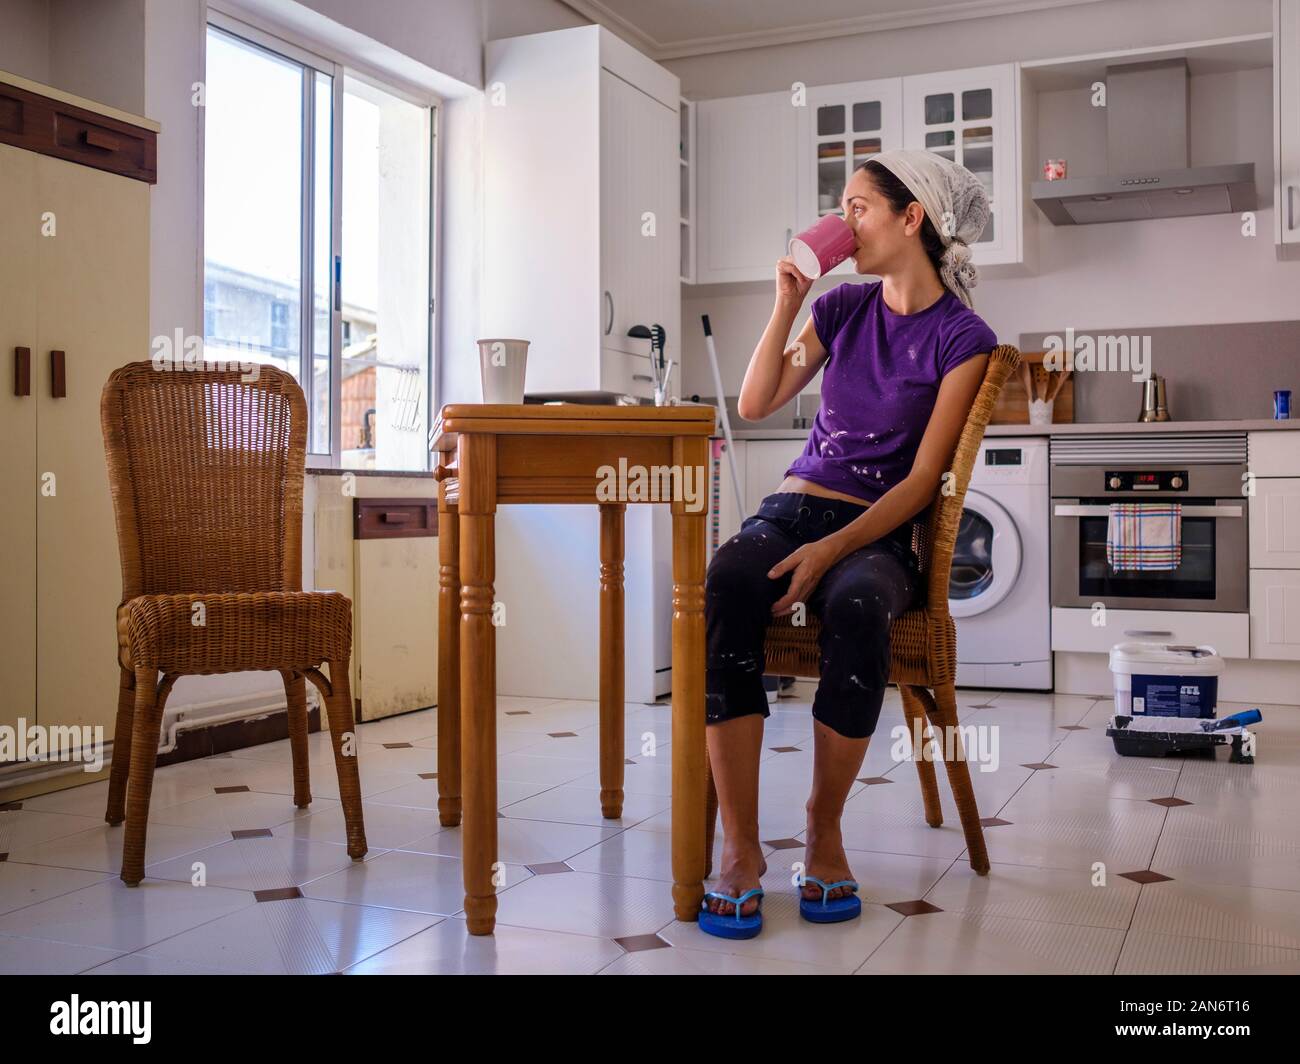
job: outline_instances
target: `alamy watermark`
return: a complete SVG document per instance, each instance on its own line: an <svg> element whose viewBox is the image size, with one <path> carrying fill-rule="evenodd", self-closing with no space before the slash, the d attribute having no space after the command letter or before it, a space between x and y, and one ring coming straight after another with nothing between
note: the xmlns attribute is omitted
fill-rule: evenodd
<svg viewBox="0 0 1300 1064"><path fill-rule="evenodd" d="M617 466L603 465L596 470L597 481L596 496L598 502L682 502L688 512L700 513L705 509L707 489L705 466L654 466L630 465L625 457L620 457Z"/></svg>
<svg viewBox="0 0 1300 1064"><path fill-rule="evenodd" d="M1066 329L1064 337L1054 334L1045 337L1043 367L1050 372L1069 370L1076 372L1129 372L1134 382L1148 380L1151 374L1151 335L1078 334L1071 327Z"/></svg>
<svg viewBox="0 0 1300 1064"><path fill-rule="evenodd" d="M101 772L104 762L104 728L100 726L59 725L46 727L34 723L28 724L25 718L19 717L14 725L0 725L0 764L23 762L81 762L86 773Z"/></svg>

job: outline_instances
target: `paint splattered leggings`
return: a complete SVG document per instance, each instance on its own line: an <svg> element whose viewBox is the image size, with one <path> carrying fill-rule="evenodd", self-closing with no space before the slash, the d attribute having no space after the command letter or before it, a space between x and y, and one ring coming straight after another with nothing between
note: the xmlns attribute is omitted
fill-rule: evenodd
<svg viewBox="0 0 1300 1064"><path fill-rule="evenodd" d="M775 493L764 498L756 514L744 520L740 532L717 549L706 576L706 719L711 724L750 714L770 714L761 678L765 670L764 636L773 605L789 588L791 574L770 580L766 572L798 547L844 528L866 509L846 501L798 493ZM892 619L913 605L922 586L916 557L912 550L910 521L891 534L842 558L827 571L807 603L808 612L820 619L820 680L813 705L812 716L845 737L864 738L874 733L890 671L889 626Z"/></svg>

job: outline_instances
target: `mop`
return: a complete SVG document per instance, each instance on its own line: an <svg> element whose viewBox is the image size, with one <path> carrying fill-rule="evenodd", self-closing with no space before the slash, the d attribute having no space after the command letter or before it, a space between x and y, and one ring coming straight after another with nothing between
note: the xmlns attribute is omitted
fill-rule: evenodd
<svg viewBox="0 0 1300 1064"><path fill-rule="evenodd" d="M708 315L702 315L702 320L706 346L713 379L719 415L729 461L738 514L744 516L745 510L735 456L735 446L732 434L712 331Z"/></svg>

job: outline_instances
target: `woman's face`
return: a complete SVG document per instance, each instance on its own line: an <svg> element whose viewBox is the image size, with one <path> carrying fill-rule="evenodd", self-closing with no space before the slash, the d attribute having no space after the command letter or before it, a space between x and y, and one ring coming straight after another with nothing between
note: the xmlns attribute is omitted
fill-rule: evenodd
<svg viewBox="0 0 1300 1064"><path fill-rule="evenodd" d="M910 205L907 211L898 214L878 190L867 171L859 169L854 172L846 186L842 200L844 218L855 234L857 249L852 257L856 273L883 276L898 262L919 229L923 213L918 204ZM915 214L915 221L908 221Z"/></svg>

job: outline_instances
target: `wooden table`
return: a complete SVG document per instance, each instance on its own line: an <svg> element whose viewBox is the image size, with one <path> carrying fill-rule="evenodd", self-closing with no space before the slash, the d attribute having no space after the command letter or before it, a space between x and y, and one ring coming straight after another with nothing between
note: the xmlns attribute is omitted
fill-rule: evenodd
<svg viewBox="0 0 1300 1064"><path fill-rule="evenodd" d="M438 753L439 816L445 827L464 822L462 846L467 926L471 934L491 934L495 923L497 872L497 803L495 633L493 622L495 559L494 521L497 504L562 503L598 505L600 513L600 622L599 671L600 804L605 818L621 817L624 767L624 518L627 502L670 502L672 515L673 593L672 642L672 894L678 919L695 920L703 898L705 807L705 674L704 585L709 443L716 416L712 406L645 407L452 404L445 407L431 435L441 463L438 470L440 534ZM652 489L648 500L625 490L610 496L610 471L627 468L626 486L643 473ZM682 490L684 476L694 477L701 504L693 508Z"/></svg>

